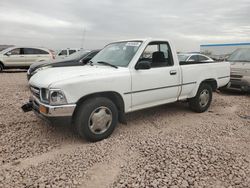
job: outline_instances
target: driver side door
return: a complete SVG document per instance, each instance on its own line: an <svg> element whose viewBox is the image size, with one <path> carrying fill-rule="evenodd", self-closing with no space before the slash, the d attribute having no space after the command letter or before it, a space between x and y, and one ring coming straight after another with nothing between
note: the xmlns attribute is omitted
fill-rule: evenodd
<svg viewBox="0 0 250 188"><path fill-rule="evenodd" d="M181 74L179 66L174 64L173 58L169 44L165 42L153 42L148 45L138 61L149 61L151 64L151 68L146 70L132 70L131 74L132 78L132 111L167 103L176 101L181 87L180 84L181 84L180 75Z"/></svg>

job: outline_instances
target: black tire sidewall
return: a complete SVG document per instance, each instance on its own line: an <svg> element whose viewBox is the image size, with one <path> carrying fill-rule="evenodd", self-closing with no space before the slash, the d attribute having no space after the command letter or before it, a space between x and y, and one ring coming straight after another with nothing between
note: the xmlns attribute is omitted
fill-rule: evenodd
<svg viewBox="0 0 250 188"><path fill-rule="evenodd" d="M202 83L200 86L196 95L194 98L190 99L189 104L191 109L196 112L201 113L207 111L211 104L212 100L212 90L211 86L205 83ZM205 90L208 90L209 94L209 100L206 106L202 107L199 102L200 96L202 92L203 91Z"/></svg>
<svg viewBox="0 0 250 188"><path fill-rule="evenodd" d="M2 72L4 68L2 64L0 64L0 72Z"/></svg>
<svg viewBox="0 0 250 188"><path fill-rule="evenodd" d="M98 97L94 98L88 99L82 103L77 112L76 117L75 123L76 129L79 135L84 138L90 141L94 142L102 140L109 137L111 135L115 128L118 122L118 112L117 108L113 102L110 99L102 97ZM108 130L105 132L101 134L94 134L90 129L88 125L89 118L91 114L96 108L100 107L103 106L109 109L112 113L112 122Z"/></svg>

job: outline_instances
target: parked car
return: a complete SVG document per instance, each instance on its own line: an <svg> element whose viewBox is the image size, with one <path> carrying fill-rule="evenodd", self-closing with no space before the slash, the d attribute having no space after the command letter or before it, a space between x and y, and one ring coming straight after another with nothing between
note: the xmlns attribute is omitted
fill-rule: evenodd
<svg viewBox="0 0 250 188"><path fill-rule="evenodd" d="M106 138L111 135L118 122L126 122L125 118L125 114L131 112L181 100L187 100L192 110L200 113L206 111L209 107L212 100L212 91L213 91L228 84L230 77L230 64L226 62L212 64L208 63L193 65L180 66L175 49L168 40L138 39L139 40L120 41L109 44L103 49L85 66L71 67L62 67L40 71L31 78L29 82L32 94L30 102L21 107L26 112L32 110L39 116L49 120L54 119L58 120L61 118L68 119L72 122L80 136L92 141L98 141Z"/></svg>
<svg viewBox="0 0 250 188"><path fill-rule="evenodd" d="M85 64L95 56L100 50L96 50L88 51L81 50L65 58L57 60L57 59L52 61L38 62L31 65L27 72L27 76L28 80L35 74L39 71L42 70L49 68L57 67L76 66L84 65Z"/></svg>
<svg viewBox="0 0 250 188"><path fill-rule="evenodd" d="M4 69L10 69L15 68L28 69L29 67L32 63L41 61L50 60L54 59L55 57L52 50L50 50L43 48L20 47L19 47L10 47L12 48L8 48L0 52L0 72Z"/></svg>
<svg viewBox="0 0 250 188"><path fill-rule="evenodd" d="M190 64L205 63L213 62L215 61L211 58L207 56L202 54L192 53L188 54L190 53L180 53L182 54L178 54L178 58L180 62L180 64L187 65L185 64Z"/></svg>
<svg viewBox="0 0 250 188"><path fill-rule="evenodd" d="M70 55L79 51L83 49L75 48L68 48L66 49L62 49L57 53L56 57L65 57L70 56Z"/></svg>
<svg viewBox="0 0 250 188"><path fill-rule="evenodd" d="M231 54L227 60L227 61L231 63L231 76L230 81L227 87L227 88L240 90L243 91L250 91L250 48L240 48L242 49L238 49Z"/></svg>

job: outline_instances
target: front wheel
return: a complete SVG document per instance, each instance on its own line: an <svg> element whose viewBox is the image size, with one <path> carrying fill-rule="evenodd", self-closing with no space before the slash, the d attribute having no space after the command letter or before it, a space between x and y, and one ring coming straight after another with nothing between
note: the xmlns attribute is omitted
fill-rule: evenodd
<svg viewBox="0 0 250 188"><path fill-rule="evenodd" d="M194 98L189 99L189 105L192 110L199 113L205 112L209 107L211 103L212 99L212 90L211 86L205 83L202 83L200 86L196 95Z"/></svg>
<svg viewBox="0 0 250 188"><path fill-rule="evenodd" d="M2 64L0 62L0 72L2 72L4 68Z"/></svg>
<svg viewBox="0 0 250 188"><path fill-rule="evenodd" d="M106 98L102 97L97 97L95 98L87 99L87 100L83 102L77 111L75 119L75 126L77 131L80 136L85 138L90 141L94 141L93 142L102 140L109 137L111 135L115 128L118 122L118 111L116 105L110 100Z"/></svg>

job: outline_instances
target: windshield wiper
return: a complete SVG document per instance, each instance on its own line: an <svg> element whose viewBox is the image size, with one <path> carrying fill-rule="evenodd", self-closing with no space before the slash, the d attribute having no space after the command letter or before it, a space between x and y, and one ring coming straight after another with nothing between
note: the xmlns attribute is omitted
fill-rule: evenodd
<svg viewBox="0 0 250 188"><path fill-rule="evenodd" d="M89 64L91 66L93 66L93 61L90 60L86 63Z"/></svg>
<svg viewBox="0 0 250 188"><path fill-rule="evenodd" d="M114 65L107 62L100 61L96 63L101 64L113 67L117 69L118 69L118 67Z"/></svg>
<svg viewBox="0 0 250 188"><path fill-rule="evenodd" d="M249 60L240 60L242 61L238 61L241 62L250 62Z"/></svg>
<svg viewBox="0 0 250 188"><path fill-rule="evenodd" d="M230 62L250 62L250 60L227 60Z"/></svg>

